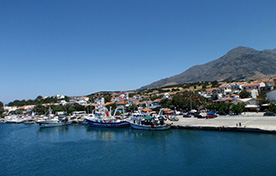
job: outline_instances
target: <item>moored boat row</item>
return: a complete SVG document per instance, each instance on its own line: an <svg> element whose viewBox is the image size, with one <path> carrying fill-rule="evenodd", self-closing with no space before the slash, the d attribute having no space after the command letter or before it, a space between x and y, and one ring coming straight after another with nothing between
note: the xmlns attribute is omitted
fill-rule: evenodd
<svg viewBox="0 0 276 176"><path fill-rule="evenodd" d="M44 128L59 127L69 125L73 123L73 122L88 125L91 127L110 128L119 128L130 127L134 129L156 131L167 130L171 128L171 125L166 123L167 118L162 115L163 110L162 108L157 116L152 116L146 115L140 111L130 114L126 115L124 107L122 106L117 107L112 115L111 108L109 111L105 106L103 99L96 107L94 111L90 114L86 115L85 114L79 117L73 116L54 116L50 107L48 111L48 115L36 116L35 115L29 116L14 115L6 116L6 118L1 120L1 123L23 123L27 125L38 124L40 128Z"/></svg>

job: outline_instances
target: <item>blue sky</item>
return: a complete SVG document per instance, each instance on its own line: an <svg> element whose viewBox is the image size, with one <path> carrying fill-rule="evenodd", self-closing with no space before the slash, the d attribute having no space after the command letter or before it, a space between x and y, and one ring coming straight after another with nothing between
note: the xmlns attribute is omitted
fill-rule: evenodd
<svg viewBox="0 0 276 176"><path fill-rule="evenodd" d="M275 11L276 1L269 0L185 0L56 0L0 0L0 57L1 65L0 72L1 76L0 101L6 103L18 99L35 99L38 95L47 96L61 94L70 96L77 95L84 95L103 90L127 90L136 89L160 79L181 73L192 66L206 63L222 56L230 50L238 46L246 46L259 50L276 48L276 15Z"/></svg>

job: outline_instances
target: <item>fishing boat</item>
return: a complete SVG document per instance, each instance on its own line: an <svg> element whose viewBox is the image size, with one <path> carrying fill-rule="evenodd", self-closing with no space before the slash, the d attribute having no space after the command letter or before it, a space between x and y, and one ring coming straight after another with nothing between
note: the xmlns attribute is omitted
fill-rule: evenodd
<svg viewBox="0 0 276 176"><path fill-rule="evenodd" d="M135 129L141 130L158 131L168 130L171 128L171 124L169 124L165 123L166 118L160 114L164 111L163 110L162 108L159 113L156 117L148 116L138 115L132 116L131 121L129 122L131 127Z"/></svg>
<svg viewBox="0 0 276 176"><path fill-rule="evenodd" d="M53 116L51 108L49 108L49 112L48 119L42 120L44 121L37 121L38 125L39 123L40 128L45 128L56 127L65 126L71 124L73 123L67 119L69 118L65 117L61 119L58 119L60 118L54 116L53 118Z"/></svg>
<svg viewBox="0 0 276 176"><path fill-rule="evenodd" d="M105 106L104 104L104 100L102 97L101 103L100 101L96 107L96 110L91 114L90 115L85 117L85 119L87 122L89 126L94 127L112 128L116 128L129 127L129 123L124 116L124 107L122 106L118 106L115 111L112 117L110 114L111 114L111 109L109 113L108 110ZM115 117L115 116L119 109L122 109L123 111L123 116L121 117Z"/></svg>

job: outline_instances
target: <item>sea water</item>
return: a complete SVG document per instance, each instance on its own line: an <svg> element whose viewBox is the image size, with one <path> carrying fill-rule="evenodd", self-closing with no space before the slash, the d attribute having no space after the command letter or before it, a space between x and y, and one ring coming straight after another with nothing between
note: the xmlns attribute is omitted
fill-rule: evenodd
<svg viewBox="0 0 276 176"><path fill-rule="evenodd" d="M55 175L62 176L74 175L83 176L93 175L97 176L102 175L138 176L145 175L198 175L203 176L224 175L248 175L252 176L257 175L276 175L276 135L270 134L243 133L237 132L204 131L188 130L174 130L154 132L155 131L141 131L128 128L122 129L101 129L78 125L40 129L38 125L10 124L0 124L0 176L10 175L43 176Z"/></svg>

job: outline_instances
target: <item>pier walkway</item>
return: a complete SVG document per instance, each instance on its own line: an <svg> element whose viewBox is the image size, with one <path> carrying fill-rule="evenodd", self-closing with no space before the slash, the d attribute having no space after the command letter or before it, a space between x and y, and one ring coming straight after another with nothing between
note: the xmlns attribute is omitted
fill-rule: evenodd
<svg viewBox="0 0 276 176"><path fill-rule="evenodd" d="M245 114L234 116L219 116L213 119L197 118L193 117L189 118L184 118L181 116L178 117L180 121L174 121L172 125L173 128L195 129L202 130L212 130L233 131L243 131L254 132L275 133L276 135L276 116L263 116L263 113L245 113Z"/></svg>

